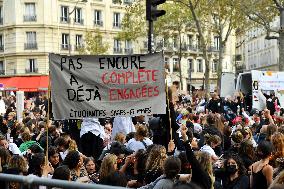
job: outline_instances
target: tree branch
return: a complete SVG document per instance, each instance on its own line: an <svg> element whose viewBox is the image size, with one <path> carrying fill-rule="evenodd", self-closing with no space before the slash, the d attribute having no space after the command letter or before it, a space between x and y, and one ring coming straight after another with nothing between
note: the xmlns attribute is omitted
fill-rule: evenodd
<svg viewBox="0 0 284 189"><path fill-rule="evenodd" d="M279 10L283 10L284 8L284 6L277 0L273 0L273 1Z"/></svg>

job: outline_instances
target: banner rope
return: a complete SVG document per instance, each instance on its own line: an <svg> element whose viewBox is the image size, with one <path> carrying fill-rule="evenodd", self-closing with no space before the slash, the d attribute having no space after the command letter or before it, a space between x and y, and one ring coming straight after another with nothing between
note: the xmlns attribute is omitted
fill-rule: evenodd
<svg viewBox="0 0 284 189"><path fill-rule="evenodd" d="M48 135L48 131L50 118L50 93L51 89L50 82L51 78L50 77L50 73L49 71L49 75L48 90L47 99L48 103L47 116L46 131L46 160L45 162L47 166L49 162L48 159L48 137L49 139Z"/></svg>
<svg viewBox="0 0 284 189"><path fill-rule="evenodd" d="M169 88L168 90L167 79L166 81L166 91L167 105L167 109L169 117L169 121L170 131L170 140L172 140L172 124L171 126L172 122L171 124L171 118L170 105L170 101L168 93L170 92L168 92Z"/></svg>

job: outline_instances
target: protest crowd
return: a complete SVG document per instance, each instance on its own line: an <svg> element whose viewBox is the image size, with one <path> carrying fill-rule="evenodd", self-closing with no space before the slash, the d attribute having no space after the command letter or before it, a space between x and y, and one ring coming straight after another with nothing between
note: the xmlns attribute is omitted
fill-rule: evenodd
<svg viewBox="0 0 284 189"><path fill-rule="evenodd" d="M242 93L237 93L224 99L219 97L217 93L212 93L209 99L195 91L191 94L179 94L177 85L173 85L169 90L168 96L169 100L167 114L131 117L97 118L84 118L80 120L66 120L60 121L52 120L52 113L48 121L49 106L47 97L40 95L32 99L31 106L27 107L25 102L24 119L20 122L16 120L16 107L16 100L14 96L3 97L0 101L0 160L0 172L8 174L25 175L93 184L99 184L132 188L151 189L275 189L284 188L284 123L283 113L277 98L272 95L267 96L267 108L262 111L251 109L250 104ZM9 188L19 188L18 183L9 183Z"/></svg>

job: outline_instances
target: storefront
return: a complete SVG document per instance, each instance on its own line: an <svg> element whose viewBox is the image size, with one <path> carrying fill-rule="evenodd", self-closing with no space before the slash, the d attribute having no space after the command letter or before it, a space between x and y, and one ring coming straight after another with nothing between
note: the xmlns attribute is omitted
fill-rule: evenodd
<svg viewBox="0 0 284 189"><path fill-rule="evenodd" d="M5 77L1 77L0 79L0 83L2 94L2 95L6 95L12 92L20 91L24 91L28 96L33 95L30 93L37 94L42 93L46 93L48 89L49 77L48 75L42 75L40 76L21 76Z"/></svg>

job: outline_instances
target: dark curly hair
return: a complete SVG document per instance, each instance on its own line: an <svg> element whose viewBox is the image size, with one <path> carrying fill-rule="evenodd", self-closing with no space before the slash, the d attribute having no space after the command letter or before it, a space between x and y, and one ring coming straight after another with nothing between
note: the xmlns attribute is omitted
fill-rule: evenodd
<svg viewBox="0 0 284 189"><path fill-rule="evenodd" d="M37 153L33 155L32 155L30 159L29 160L29 165L28 174L33 174L40 177L42 176L42 172L41 165L42 167L45 163L45 155L42 153Z"/></svg>
<svg viewBox="0 0 284 189"><path fill-rule="evenodd" d="M231 159L232 159L237 163L239 176L247 174L246 173L246 169L242 160L237 154L228 154L228 157L227 155L225 162L224 160L225 169L227 166L228 160Z"/></svg>
<svg viewBox="0 0 284 189"><path fill-rule="evenodd" d="M80 153L77 151L69 151L69 152L64 160L62 164L65 165L67 165L70 170L71 170L76 168L80 160Z"/></svg>

